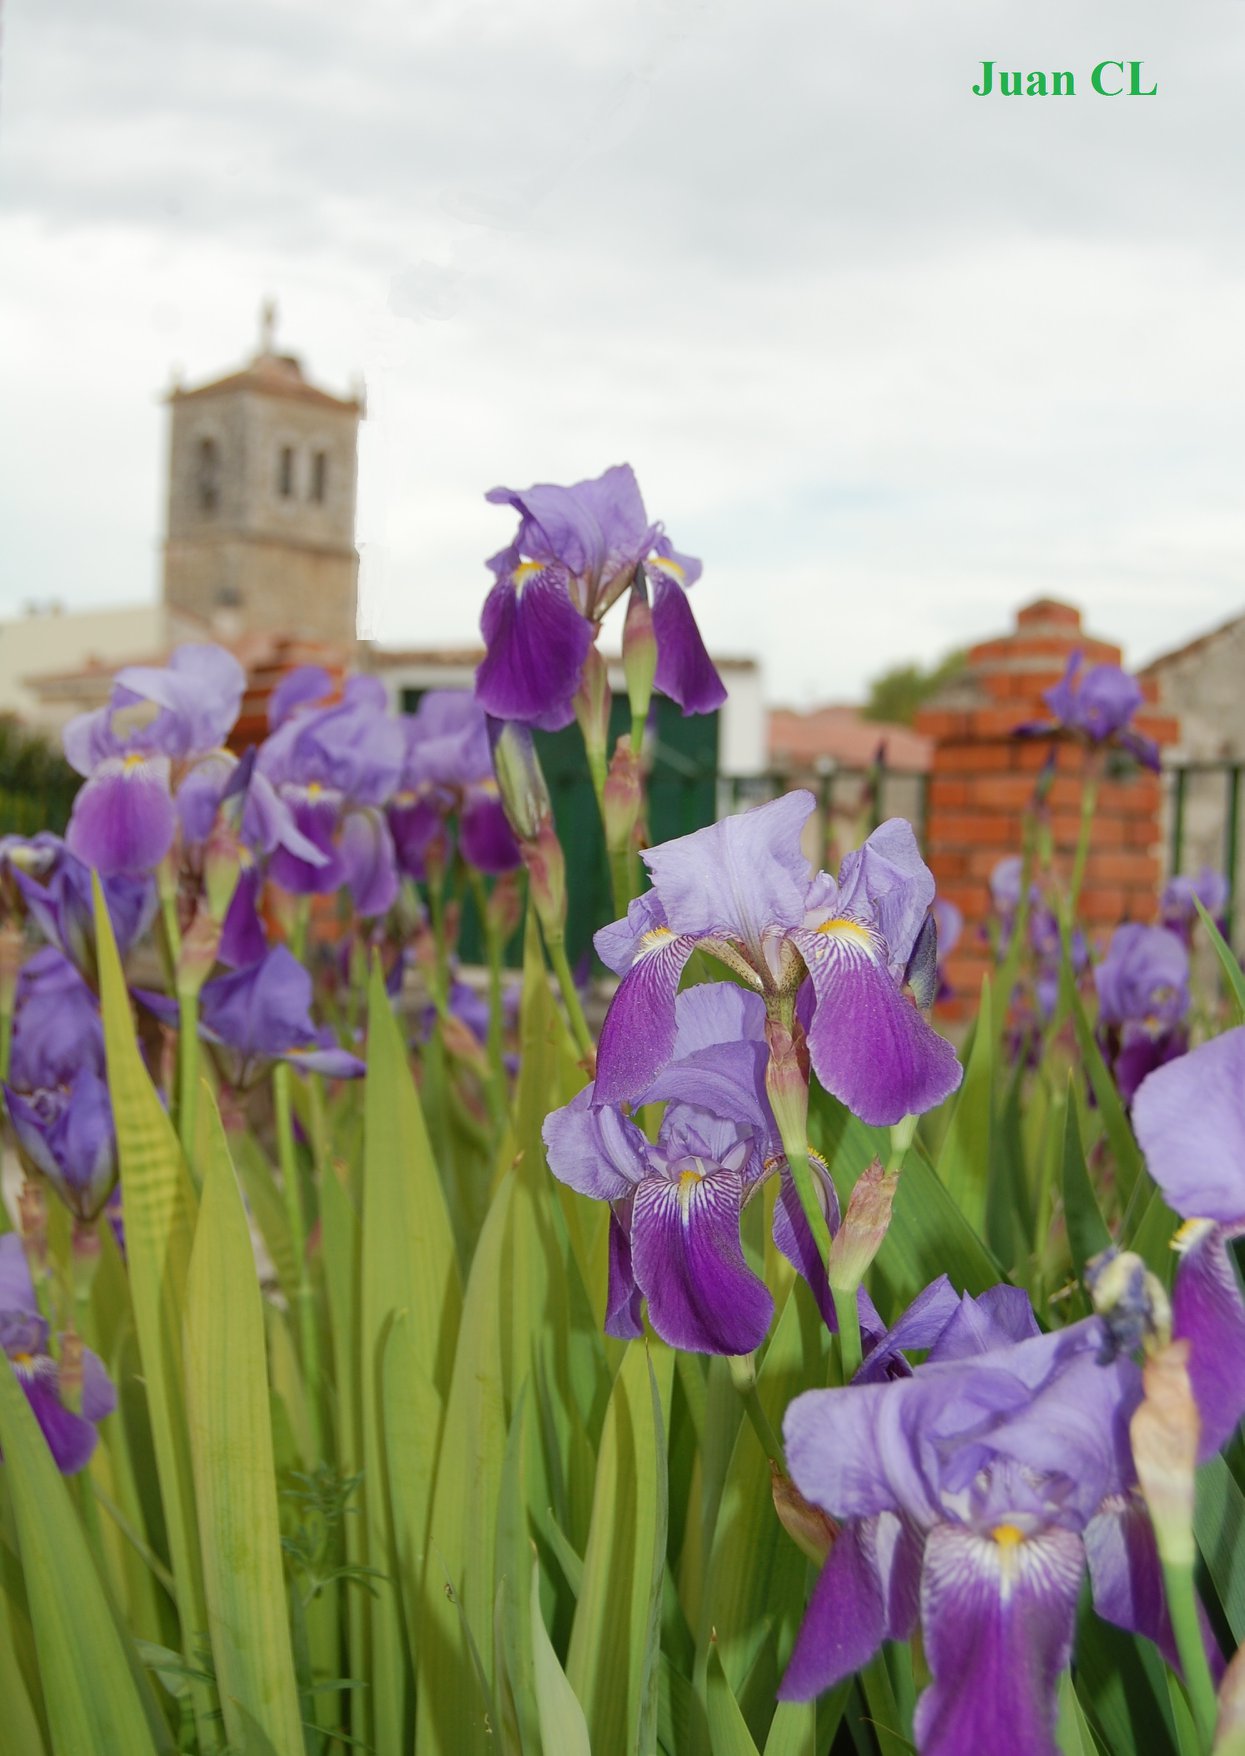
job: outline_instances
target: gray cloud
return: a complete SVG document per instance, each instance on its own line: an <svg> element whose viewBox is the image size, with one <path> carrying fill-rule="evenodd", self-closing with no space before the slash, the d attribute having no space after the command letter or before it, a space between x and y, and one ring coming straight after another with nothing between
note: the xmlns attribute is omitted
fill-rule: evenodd
<svg viewBox="0 0 1245 1756"><path fill-rule="evenodd" d="M504 517L479 497L495 480L575 479L627 456L678 542L707 559L697 607L720 647L763 656L775 695L853 694L880 665L987 633L1037 590L1075 597L1138 658L1238 608L1244 553L1239 89L1245 76L1245 19L1234 9L1120 4L1002 8L985 0L889 0L884 8L670 1L598 9L555 0L520 5L155 4L18 3L6 22L6 115L0 175L0 346L7 405L26 414L0 441L10 558L0 609L33 595L115 602L154 590L163 440L155 393L175 359L194 377L229 367L245 350L261 293L282 299L284 337L330 385L366 369L373 413L362 459L362 527L388 637L460 640L470 635ZM984 55L1011 65L1076 69L1076 100L975 100L967 91ZM1144 57L1161 96L1103 101L1083 91L1089 67L1105 57Z"/></svg>

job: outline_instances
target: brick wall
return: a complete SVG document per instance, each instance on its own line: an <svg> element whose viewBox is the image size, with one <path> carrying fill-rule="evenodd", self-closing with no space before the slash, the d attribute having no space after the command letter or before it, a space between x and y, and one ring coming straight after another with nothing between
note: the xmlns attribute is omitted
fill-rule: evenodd
<svg viewBox="0 0 1245 1756"><path fill-rule="evenodd" d="M1033 798L1038 773L1053 754L1056 772L1046 800L1057 866L1068 874L1079 835L1085 753L1078 745L1054 740L1014 738L1016 725L1050 717L1041 694L1058 681L1072 652L1081 651L1086 665L1121 662L1121 648L1083 633L1080 612L1073 606L1044 598L1017 612L1015 631L971 648L964 680L917 717L916 729L934 740L925 851L942 895L959 907L966 921L963 936L948 960L948 976L956 995L951 1010L972 1010L991 956L981 932L990 911L989 876L1002 858L1022 851L1022 819ZM1122 782L1103 782L1098 793L1092 844L1079 906L1079 918L1091 933L1126 919L1149 921L1155 914L1160 873L1160 778L1143 769ZM1137 728L1162 745L1176 741L1178 722L1147 707L1136 717ZM1155 685L1143 683L1148 704L1155 700Z"/></svg>

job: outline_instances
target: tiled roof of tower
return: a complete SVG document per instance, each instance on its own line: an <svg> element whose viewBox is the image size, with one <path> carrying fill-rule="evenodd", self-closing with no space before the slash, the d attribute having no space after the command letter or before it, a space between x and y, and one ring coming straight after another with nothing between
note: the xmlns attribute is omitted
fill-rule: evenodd
<svg viewBox="0 0 1245 1756"><path fill-rule="evenodd" d="M262 395L288 398L341 410L363 411L363 401L359 396L338 397L313 385L303 377L301 365L296 356L261 353L246 367L205 384L189 388L176 387L169 392L168 401L180 401L247 389Z"/></svg>

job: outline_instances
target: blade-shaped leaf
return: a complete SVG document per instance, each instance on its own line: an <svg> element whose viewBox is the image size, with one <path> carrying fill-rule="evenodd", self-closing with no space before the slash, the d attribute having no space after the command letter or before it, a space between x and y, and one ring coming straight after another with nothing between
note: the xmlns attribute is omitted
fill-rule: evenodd
<svg viewBox="0 0 1245 1756"><path fill-rule="evenodd" d="M129 998L102 889L94 877L95 920L108 1079L116 1129L126 1233L127 1264L165 1523L177 1589L184 1654L191 1660L197 1640L207 1633L207 1617L196 1519L193 1476L186 1425L183 1360L182 1307L198 1205L177 1135L142 1062L134 1032ZM199 1684L193 1694L201 1739L208 1738L214 1702L208 1685Z"/></svg>
<svg viewBox="0 0 1245 1756"><path fill-rule="evenodd" d="M134 1656L127 1654L65 1484L56 1467L43 1434L6 1356L0 1360L0 1435L55 1756L79 1756L88 1751L123 1751L134 1756L155 1756L158 1747L131 1670Z"/></svg>
<svg viewBox="0 0 1245 1756"><path fill-rule="evenodd" d="M541 1610L539 1570L533 1565L530 1598L531 1632L535 1693L541 1740L545 1756L592 1756L583 1710L565 1675L548 1635Z"/></svg>
<svg viewBox="0 0 1245 1756"><path fill-rule="evenodd" d="M381 1396L387 1337L396 1312L409 1313L407 1345L428 1384L440 1392L447 1388L461 1305L456 1255L445 1200L402 1038L377 960L373 964L369 994L368 1067L365 1090L365 1131L359 1345L367 1563L385 1576L369 1605L374 1739L381 1748L398 1748L405 1739L409 1661L398 1588L399 1560L394 1548L388 1502L391 1489ZM439 1435L433 1431L422 1440L435 1456ZM395 1353L391 1374L400 1366L404 1353Z"/></svg>
<svg viewBox="0 0 1245 1756"><path fill-rule="evenodd" d="M235 1747L276 1756L303 1756L303 1733L286 1606L270 1416L263 1310L248 1222L226 1140L207 1083L200 1088L199 1103L210 1127L199 1218L186 1288L185 1351L189 1429L199 1516L210 1637L226 1730Z"/></svg>
<svg viewBox="0 0 1245 1756"><path fill-rule="evenodd" d="M1201 899L1195 896L1194 901L1199 915L1214 948L1225 982L1230 1004L1231 1025L1245 1024L1245 973Z"/></svg>
<svg viewBox="0 0 1245 1756"><path fill-rule="evenodd" d="M582 1582L567 1659L567 1677L584 1709L595 1756L646 1756L655 1739L658 1671L657 1659L667 1526L666 1449L662 1408L668 1401L673 1359L665 1348L651 1361L647 1346L629 1344L614 1384L601 1441L592 1516ZM666 1375L665 1394L660 1391L654 1365Z"/></svg>
<svg viewBox="0 0 1245 1756"><path fill-rule="evenodd" d="M972 1228L980 1233L984 1227L987 1205L993 1106L994 1041L991 1023L991 981L987 974L982 980L979 1011L971 1051L937 1163L938 1175L961 1214Z"/></svg>
<svg viewBox="0 0 1245 1756"><path fill-rule="evenodd" d="M1081 1139L1074 1093L1070 1091L1066 1106L1062 1158L1062 1188L1070 1252L1078 1277L1083 1277L1086 1263L1111 1243L1110 1234L1101 1214L1089 1176Z"/></svg>

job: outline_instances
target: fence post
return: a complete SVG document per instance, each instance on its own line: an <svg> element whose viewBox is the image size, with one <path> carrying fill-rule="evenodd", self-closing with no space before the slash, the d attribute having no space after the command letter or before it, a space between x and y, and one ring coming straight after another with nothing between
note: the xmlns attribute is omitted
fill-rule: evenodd
<svg viewBox="0 0 1245 1756"><path fill-rule="evenodd" d="M1188 770L1182 765L1173 769L1173 800L1171 837L1169 855L1169 876L1178 876L1182 868L1185 827L1185 813Z"/></svg>
<svg viewBox="0 0 1245 1756"><path fill-rule="evenodd" d="M1235 762L1229 766L1227 773L1227 815L1225 831L1225 871L1228 885L1227 918L1234 937L1236 893L1241 765Z"/></svg>

